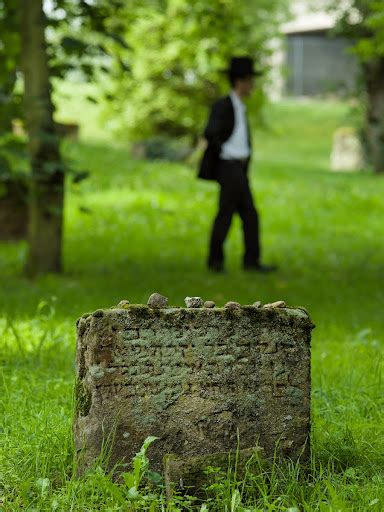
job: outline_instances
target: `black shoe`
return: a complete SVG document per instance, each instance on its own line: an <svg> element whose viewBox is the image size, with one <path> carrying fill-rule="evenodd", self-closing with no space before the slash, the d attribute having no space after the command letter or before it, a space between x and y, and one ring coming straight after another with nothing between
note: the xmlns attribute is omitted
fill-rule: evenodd
<svg viewBox="0 0 384 512"><path fill-rule="evenodd" d="M278 270L278 267L275 265L270 265L262 264L258 263L260 264L255 264L251 265L247 264L244 265L244 270L247 271L253 271L261 273L270 273Z"/></svg>

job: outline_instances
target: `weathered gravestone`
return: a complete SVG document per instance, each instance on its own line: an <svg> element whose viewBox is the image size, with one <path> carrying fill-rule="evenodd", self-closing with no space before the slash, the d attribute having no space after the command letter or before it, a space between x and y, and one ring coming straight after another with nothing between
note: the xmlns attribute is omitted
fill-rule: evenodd
<svg viewBox="0 0 384 512"><path fill-rule="evenodd" d="M348 172L359 171L364 168L364 151L358 132L354 129L350 127L341 127L334 133L332 150L331 155L331 169L334 171L341 171Z"/></svg>
<svg viewBox="0 0 384 512"><path fill-rule="evenodd" d="M78 320L75 436L80 472L90 466L99 455L104 442L110 446L110 466L120 462L129 462L149 435L160 438L150 447L149 454L152 469L162 470L164 457L172 453L184 460L215 455L235 450L239 439L241 449L260 448L266 457L273 457L275 451L291 458L305 460L309 452L310 414L310 336L313 325L304 309L284 307L282 302L264 306L241 306L234 302L223 308L206 307L184 308L131 305L124 300L118 308L96 311Z"/></svg>

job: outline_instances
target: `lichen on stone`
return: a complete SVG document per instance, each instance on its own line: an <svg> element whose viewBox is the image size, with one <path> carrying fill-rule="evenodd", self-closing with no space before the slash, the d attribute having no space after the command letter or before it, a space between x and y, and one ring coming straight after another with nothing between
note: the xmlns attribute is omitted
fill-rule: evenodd
<svg viewBox="0 0 384 512"><path fill-rule="evenodd" d="M92 399L90 394L85 387L82 379L77 378L75 382L74 396L75 402L75 414L82 416L88 416L92 403Z"/></svg>

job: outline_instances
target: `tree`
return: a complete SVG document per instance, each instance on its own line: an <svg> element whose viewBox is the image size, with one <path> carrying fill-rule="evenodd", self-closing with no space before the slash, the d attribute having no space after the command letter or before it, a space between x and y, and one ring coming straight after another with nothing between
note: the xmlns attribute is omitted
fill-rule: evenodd
<svg viewBox="0 0 384 512"><path fill-rule="evenodd" d="M351 0L347 2L337 2L330 0L330 6L338 16L337 32L351 38L356 42L353 50L360 62L363 88L363 104L365 117L364 134L369 160L375 172L384 173L384 3L376 0Z"/></svg>
<svg viewBox="0 0 384 512"><path fill-rule="evenodd" d="M0 0L0 136L11 130L11 120L16 116L24 118L29 136L30 184L27 272L31 277L42 272L61 272L62 233L65 176L70 170L78 182L81 173L74 173L63 161L53 119L54 108L51 97L51 79L56 76L65 77L69 70L78 69L88 78L94 78L101 70L108 71L104 64L106 58L109 62L115 46L125 44L119 32L120 21L117 13L126 3L122 0L52 0L46 3L49 18L44 11L44 0ZM15 86L19 70L23 71L24 89L24 101ZM0 153L0 171L10 172L8 157ZM0 150L8 150L10 145L6 137L6 144L0 144ZM47 27L50 28L50 38L47 42ZM24 104L24 109L17 108Z"/></svg>
<svg viewBox="0 0 384 512"><path fill-rule="evenodd" d="M207 114L207 109L217 96L226 76L220 71L227 66L229 57L235 54L250 54L255 58L259 67L265 67L270 48L269 43L279 30L280 21L285 15L286 0L241 0L234 2L223 0L199 1L181 0L144 1L134 0L126 16L126 38L130 49L120 52L129 63L129 69L120 69L108 92L113 99L111 117L124 134L135 140L165 133L173 137L190 136L195 140L200 133Z"/></svg>
<svg viewBox="0 0 384 512"><path fill-rule="evenodd" d="M26 272L32 276L42 272L61 272L61 259L62 231L64 198L64 175L58 137L55 133L53 117L53 109L45 32L46 26L42 0L23 0L21 16L22 66L24 77L24 95L26 124L29 137L29 149L31 164L31 188L28 235L28 245L29 249L26 265Z"/></svg>

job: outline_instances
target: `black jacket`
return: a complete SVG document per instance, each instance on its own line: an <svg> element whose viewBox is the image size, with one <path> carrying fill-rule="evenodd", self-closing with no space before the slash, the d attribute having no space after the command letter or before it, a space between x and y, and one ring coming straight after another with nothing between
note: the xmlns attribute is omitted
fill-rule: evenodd
<svg viewBox="0 0 384 512"><path fill-rule="evenodd" d="M223 144L231 135L233 131L235 122L234 109L230 95L220 99L213 105L208 123L205 129L204 134L208 144L201 161L198 176L200 178L208 180L218 180L218 169L220 158L221 148ZM250 143L249 129L248 127L248 138Z"/></svg>

